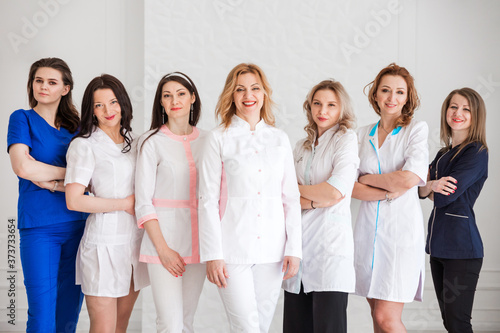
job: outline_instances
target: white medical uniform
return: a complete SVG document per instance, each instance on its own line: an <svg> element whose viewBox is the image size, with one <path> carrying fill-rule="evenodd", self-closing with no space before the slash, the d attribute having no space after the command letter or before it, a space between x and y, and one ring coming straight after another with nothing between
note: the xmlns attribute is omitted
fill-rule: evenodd
<svg viewBox="0 0 500 333"><path fill-rule="evenodd" d="M292 152L287 135L281 130L266 124L262 119L252 132L249 124L237 116L233 116L231 124L227 129L220 127L211 131L207 138L200 169L200 253L202 261L224 260L229 270L228 287L219 289L233 331L242 330L259 332L259 328L249 322L249 317L248 309L237 305L256 303L247 297L257 298L258 316L256 320L261 332L267 331L274 312L279 293L282 275L278 267L286 255L302 258L301 237L300 194L298 190ZM255 293L245 293L241 286L255 287ZM271 284L273 291L261 292L260 288ZM253 273L248 274L239 269L246 265ZM250 281L242 283L237 276L246 276ZM265 305L272 311L261 311ZM266 264L259 268L255 268L260 264ZM227 298L234 296L233 302Z"/></svg>
<svg viewBox="0 0 500 333"><path fill-rule="evenodd" d="M198 233L198 176L197 167L199 163L205 133L194 127L190 135L175 135L164 124L158 132L149 137L155 131L149 131L142 135L138 144L138 155L136 171L136 213L138 226L143 229L143 223L157 218L163 236L168 246L179 253L187 264L184 274L178 277L172 276L162 265L154 245L147 232L144 233L140 253L140 262L147 262L158 317L157 324L157 332L193 332L193 319L206 275L205 265L200 263Z"/></svg>
<svg viewBox="0 0 500 333"><path fill-rule="evenodd" d="M314 291L327 291L354 292L355 280L353 259L354 253L353 237L350 206L352 189L355 181L359 164L357 138L356 133L349 129L345 132L339 130L339 124L324 132L318 139L318 145L306 150L303 146L305 139L298 141L294 151L295 165L298 183L302 185L315 185L326 181L340 192L344 198L336 205L324 208L308 209L302 211L302 238L303 258L299 272L296 276L283 282L283 288L289 292L299 294L302 281L305 294Z"/></svg>
<svg viewBox="0 0 500 333"><path fill-rule="evenodd" d="M135 291L139 290L149 285L149 281L146 264L139 263L139 248L143 232L137 228L135 217L123 211L90 214L86 222L85 230L79 248L76 260L76 284L81 284L84 295L108 297L122 297L129 294L131 280L133 275ZM90 185L90 193L97 197L103 198L122 199L134 193L134 178L136 151L135 139L129 152L125 153L120 152L125 144L116 145L105 132L98 128L87 138L78 138L72 141L67 153L67 163L65 184L78 183L84 186Z"/></svg>
<svg viewBox="0 0 500 333"><path fill-rule="evenodd" d="M378 123L361 128L358 133L360 162L359 176L366 174L383 174L400 170L414 172L420 179L420 183L390 203L384 200L376 201L362 201L360 207L354 232L356 281L356 294L366 297L396 302L410 302L414 300L422 301L425 266L424 237L423 218L418 196L418 186L425 185L428 168L428 148L427 143L428 127L425 122L413 119L408 126L395 128L387 137L380 148L378 141Z"/></svg>

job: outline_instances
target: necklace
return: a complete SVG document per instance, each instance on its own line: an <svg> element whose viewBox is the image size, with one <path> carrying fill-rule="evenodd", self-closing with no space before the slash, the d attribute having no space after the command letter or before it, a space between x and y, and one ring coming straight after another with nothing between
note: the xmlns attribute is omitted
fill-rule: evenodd
<svg viewBox="0 0 500 333"><path fill-rule="evenodd" d="M391 133L385 129L382 125L383 124L379 123L379 128L380 128L386 132L386 134L387 134Z"/></svg>

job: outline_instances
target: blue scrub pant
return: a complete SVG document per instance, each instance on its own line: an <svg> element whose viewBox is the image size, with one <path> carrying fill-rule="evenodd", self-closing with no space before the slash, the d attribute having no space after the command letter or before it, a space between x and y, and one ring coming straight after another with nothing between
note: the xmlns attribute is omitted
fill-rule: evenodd
<svg viewBox="0 0 500 333"><path fill-rule="evenodd" d="M20 229L20 252L28 303L28 311L27 332L75 332L83 299L83 295L80 286L75 284L75 261L79 243L84 231L85 221L73 221L46 226L24 229Z"/></svg>

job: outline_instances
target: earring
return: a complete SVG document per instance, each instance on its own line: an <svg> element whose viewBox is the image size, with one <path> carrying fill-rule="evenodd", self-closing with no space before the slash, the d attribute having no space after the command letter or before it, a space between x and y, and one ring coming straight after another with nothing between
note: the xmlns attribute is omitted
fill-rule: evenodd
<svg viewBox="0 0 500 333"><path fill-rule="evenodd" d="M162 118L163 122L161 123L165 124L165 110L163 106L162 107Z"/></svg>
<svg viewBox="0 0 500 333"><path fill-rule="evenodd" d="M190 111L190 121L192 124L193 120L193 104L195 103L191 104Z"/></svg>

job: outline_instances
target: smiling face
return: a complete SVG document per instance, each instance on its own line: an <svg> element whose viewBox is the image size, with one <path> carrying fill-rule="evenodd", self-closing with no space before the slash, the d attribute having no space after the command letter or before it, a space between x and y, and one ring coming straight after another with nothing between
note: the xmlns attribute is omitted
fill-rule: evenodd
<svg viewBox="0 0 500 333"><path fill-rule="evenodd" d="M384 75L381 79L375 95L375 100L379 108L382 115L391 116L400 116L403 108L407 101L407 96L408 92L406 80L402 76Z"/></svg>
<svg viewBox="0 0 500 333"><path fill-rule="evenodd" d="M55 104L59 104L61 97L67 94L70 90L70 86L63 84L62 73L55 69L48 67L40 67L36 72L34 78L33 85L33 95L38 104L47 105Z"/></svg>
<svg viewBox="0 0 500 333"><path fill-rule="evenodd" d="M236 109L236 115L243 119L247 119L256 117L260 117L260 112L264 102L265 95L259 78L254 73L246 73L238 76L234 93L233 94L233 99Z"/></svg>
<svg viewBox="0 0 500 333"><path fill-rule="evenodd" d="M318 137L322 135L325 131L333 127L339 121L341 113L341 107L339 99L335 92L329 89L317 90L312 99L311 108L311 113L312 117L318 128Z"/></svg>
<svg viewBox="0 0 500 333"><path fill-rule="evenodd" d="M106 88L104 89L99 89L94 92L93 97L94 104L93 106L94 114L98 120L98 124L99 128L104 129L104 128L116 130L120 130L121 112L121 107L112 89Z"/></svg>
<svg viewBox="0 0 500 333"><path fill-rule="evenodd" d="M177 81L168 81L163 85L162 90L161 104L164 108L167 115L169 119L180 119L185 118L186 122L190 121L189 120L190 112L191 105L195 102L195 95L190 93L188 89Z"/></svg>
<svg viewBox="0 0 500 333"><path fill-rule="evenodd" d="M467 99L463 96L459 94L455 94L451 99L446 113L446 119L447 123L450 127L453 133L463 132L467 134L471 125L471 111L469 103Z"/></svg>

